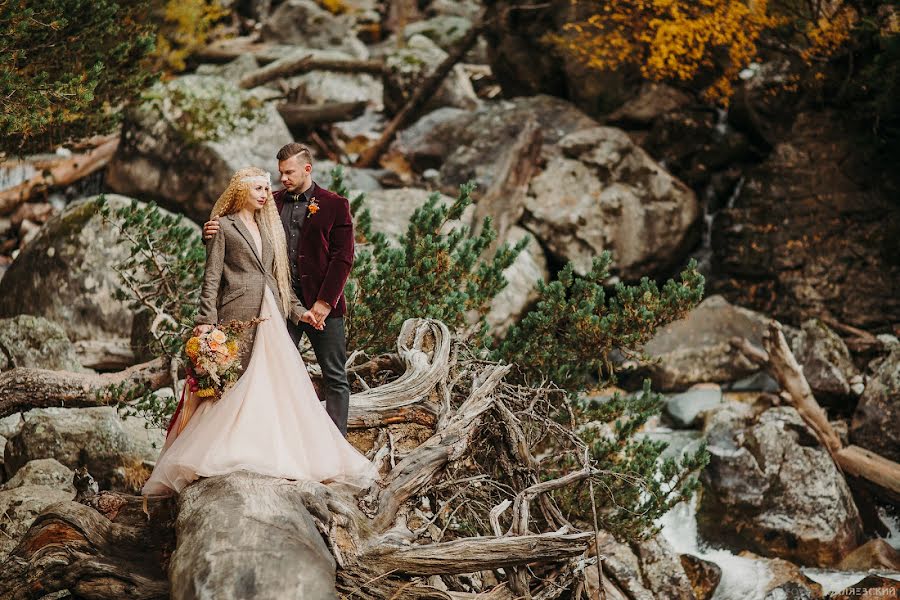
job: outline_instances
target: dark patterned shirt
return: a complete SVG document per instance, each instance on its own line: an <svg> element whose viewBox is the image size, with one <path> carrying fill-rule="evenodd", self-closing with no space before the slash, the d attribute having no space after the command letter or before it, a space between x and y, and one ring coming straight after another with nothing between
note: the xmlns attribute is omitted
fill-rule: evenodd
<svg viewBox="0 0 900 600"><path fill-rule="evenodd" d="M283 197L283 202L280 215L284 228L287 243L288 259L291 270L292 282L296 290L299 283L299 275L298 254L301 229L307 215L309 199L313 197L317 186L314 182L311 187L304 192L298 194L286 193Z"/></svg>

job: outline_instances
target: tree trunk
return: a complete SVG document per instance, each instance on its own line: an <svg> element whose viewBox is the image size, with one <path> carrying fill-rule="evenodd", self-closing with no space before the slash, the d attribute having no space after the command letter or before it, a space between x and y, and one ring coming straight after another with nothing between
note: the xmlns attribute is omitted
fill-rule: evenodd
<svg viewBox="0 0 900 600"><path fill-rule="evenodd" d="M287 56L243 76L239 82L240 88L249 89L279 78L288 77L312 71L322 70L349 73L367 73L380 76L385 68L380 60L325 59L306 56L298 58L291 56Z"/></svg>
<svg viewBox="0 0 900 600"><path fill-rule="evenodd" d="M355 102L343 102L315 105L283 104L277 107L279 113L289 128L302 128L311 129L326 124L354 119L363 113L367 104L364 100Z"/></svg>

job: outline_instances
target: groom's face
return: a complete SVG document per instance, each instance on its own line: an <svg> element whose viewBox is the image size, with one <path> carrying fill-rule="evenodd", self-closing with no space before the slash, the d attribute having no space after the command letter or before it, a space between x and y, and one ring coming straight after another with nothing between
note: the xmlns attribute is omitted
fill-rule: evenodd
<svg viewBox="0 0 900 600"><path fill-rule="evenodd" d="M298 155L295 155L279 162L280 182L288 192L299 192L305 190L310 184L312 166Z"/></svg>

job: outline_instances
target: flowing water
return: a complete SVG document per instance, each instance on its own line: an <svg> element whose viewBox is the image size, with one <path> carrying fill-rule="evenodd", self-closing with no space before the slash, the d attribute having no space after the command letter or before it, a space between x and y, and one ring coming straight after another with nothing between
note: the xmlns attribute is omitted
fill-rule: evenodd
<svg viewBox="0 0 900 600"><path fill-rule="evenodd" d="M690 554L717 564L722 572L722 578L712 600L764 600L766 585L772 578L772 574L764 562L738 556L729 550L711 547L698 535L695 497L689 502L679 504L658 520L663 536L678 554ZM864 572L853 572L824 569L802 568L804 574L821 585L825 594L837 592L855 584L868 575L875 574L900 580L900 573L882 571ZM701 437L697 432L674 431L662 426L649 431L645 431L645 435L670 442L666 455L677 455L694 450ZM900 549L900 520L881 511L880 515L892 533L885 540L894 547Z"/></svg>

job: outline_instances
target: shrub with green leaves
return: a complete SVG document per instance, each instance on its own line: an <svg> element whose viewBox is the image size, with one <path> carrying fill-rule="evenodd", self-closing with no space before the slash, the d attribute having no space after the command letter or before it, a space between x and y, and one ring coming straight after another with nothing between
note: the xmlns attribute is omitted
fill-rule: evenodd
<svg viewBox="0 0 900 600"><path fill-rule="evenodd" d="M641 346L648 341L659 327L681 318L703 298L704 280L692 260L681 276L681 282L670 280L660 289L654 281L644 278L636 285L616 284L614 295L609 295L602 283L608 279L612 257L607 251L594 259L591 271L584 277L576 277L571 263L560 272L556 281L539 283L539 297L535 308L509 330L493 352L495 359L516 364L520 377L525 381L535 383L549 381L573 393L615 377L610 355L615 350L630 355L639 355Z"/></svg>
<svg viewBox="0 0 900 600"><path fill-rule="evenodd" d="M70 139L100 134L111 130L118 120L118 106L149 84L153 77L148 68L148 57L154 47L154 35L149 24L147 2L135 0L0 0L0 98L0 152L19 153L47 150Z"/></svg>
<svg viewBox="0 0 900 600"><path fill-rule="evenodd" d="M482 338L488 330L485 318L492 300L507 284L503 274L527 244L527 238L513 247L501 243L493 257L482 256L496 238L496 232L487 218L479 234L471 235L468 226L459 225L442 234L448 222L459 219L470 202L474 184L461 185L457 199L449 206L439 203L440 194L434 193L413 215L405 235L397 244L381 233L371 233L371 217L362 208L363 196L353 199L351 208L356 216L356 235L362 246L356 257L346 293L350 311L348 340L352 346L370 353L379 353L393 350L402 324L408 318L418 317L439 319L455 331L466 329L470 318L477 315L476 337ZM347 195L341 168L332 171L332 189L342 195Z"/></svg>
<svg viewBox="0 0 900 600"><path fill-rule="evenodd" d="M163 211L153 203L144 204L134 201L128 205L114 210L101 195L100 211L108 225L117 229L129 248L129 256L115 268L121 280L115 297L128 302L135 315L135 324L145 332L133 340L142 361L163 356L173 362L173 371L177 372L179 359L185 336L194 324L205 265L205 250L199 231L182 217ZM117 397L125 414L139 414L158 427L164 427L175 408L174 399L159 396L141 388L123 388L105 391L108 397Z"/></svg>

